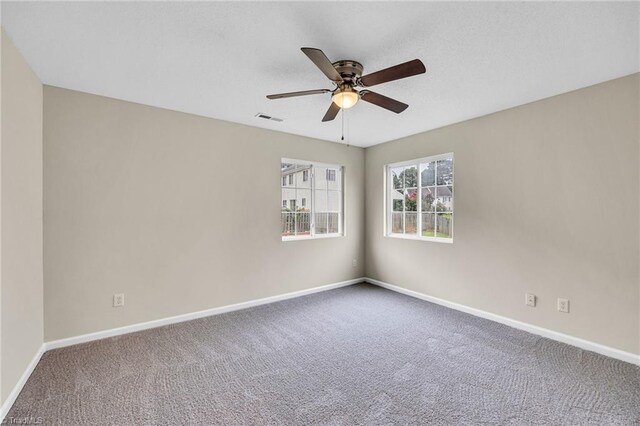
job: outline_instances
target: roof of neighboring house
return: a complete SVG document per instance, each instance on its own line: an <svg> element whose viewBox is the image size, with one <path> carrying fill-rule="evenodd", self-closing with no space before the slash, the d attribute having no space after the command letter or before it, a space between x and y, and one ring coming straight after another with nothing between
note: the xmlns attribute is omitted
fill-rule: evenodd
<svg viewBox="0 0 640 426"><path fill-rule="evenodd" d="M400 200L404 199L404 197L403 193L396 189L395 188L392 192L392 199L395 200Z"/></svg>
<svg viewBox="0 0 640 426"><path fill-rule="evenodd" d="M452 196L452 193L448 186L440 186L438 187L437 188L437 196L440 197L448 197ZM436 187L423 187L422 190L423 194L427 191L433 195L435 198L436 194L432 193L436 190Z"/></svg>
<svg viewBox="0 0 640 426"><path fill-rule="evenodd" d="M281 170L281 175L284 176L295 173L311 169L311 165L293 164L289 164Z"/></svg>

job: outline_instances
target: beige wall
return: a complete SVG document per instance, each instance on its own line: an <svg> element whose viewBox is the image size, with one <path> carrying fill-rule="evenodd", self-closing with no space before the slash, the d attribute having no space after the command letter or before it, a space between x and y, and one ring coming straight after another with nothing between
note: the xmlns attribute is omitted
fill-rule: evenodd
<svg viewBox="0 0 640 426"><path fill-rule="evenodd" d="M366 276L426 294L635 353L640 353L639 256L639 185L638 90L638 74L366 149ZM453 151L455 155L455 232L453 245L383 237L383 168L385 164ZM570 314L559 313L556 309L557 297L570 298ZM524 305L525 291L538 295L538 306L532 309Z"/></svg>
<svg viewBox="0 0 640 426"><path fill-rule="evenodd" d="M45 86L44 97L44 189L45 340L52 340L314 287L363 276L364 218L364 149L326 142ZM280 157L310 160L346 166L346 237L316 240L281 242L280 231ZM112 294L125 293L126 307L112 308ZM357 259L359 267L351 267L353 258Z"/></svg>
<svg viewBox="0 0 640 426"><path fill-rule="evenodd" d="M42 118L43 86L2 30L2 58L1 171L1 312L0 316L1 330L1 401L5 400L43 342L43 308L42 223Z"/></svg>

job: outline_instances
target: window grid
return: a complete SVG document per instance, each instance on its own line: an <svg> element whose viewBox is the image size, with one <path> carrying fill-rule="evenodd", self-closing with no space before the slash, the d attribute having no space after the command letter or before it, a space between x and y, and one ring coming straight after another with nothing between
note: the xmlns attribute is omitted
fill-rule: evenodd
<svg viewBox="0 0 640 426"><path fill-rule="evenodd" d="M294 199L290 199L290 211L285 212L285 206L282 213L283 229L282 240L305 238L343 236L343 195L344 175L342 166L332 166L308 162L282 159L283 171L285 165L296 167L307 167L303 172L288 172L288 181L291 183L295 175L295 182L292 189L283 185L282 199L285 200L285 194L284 189L293 190ZM317 196L324 197L324 209L318 205ZM308 232L298 232L307 229L298 225L303 220L308 227ZM303 198L299 195L299 190L305 190L309 195ZM339 184L333 186L328 182L336 182L338 175L340 179ZM300 188L299 181L308 182L304 188ZM329 203L331 198L336 204L330 208ZM296 202L297 198L301 198L300 203ZM317 179L321 175L325 180ZM291 209L295 205L295 210ZM303 211L299 211L301 206Z"/></svg>
<svg viewBox="0 0 640 426"><path fill-rule="evenodd" d="M394 236L407 236L418 239L445 241L451 242L453 238L454 194L454 170L453 153L440 155L386 166L387 186L386 190L387 198L385 229L385 235ZM433 182L423 182L423 178L430 165L433 165ZM416 171L416 187L413 186L413 182L407 182L408 171L412 169ZM415 210L407 209L407 199L412 200L412 194L415 194L416 203ZM433 232L428 228L424 228L425 215L433 215L429 222L433 223ZM432 200L429 207L423 206L425 201L424 190L430 191ZM402 210L398 210L398 193L402 194ZM402 179L396 180L393 175L402 169ZM449 174L440 176L438 171L448 172L445 162L449 162ZM398 227L398 217L400 222ZM415 214L415 223L413 220Z"/></svg>

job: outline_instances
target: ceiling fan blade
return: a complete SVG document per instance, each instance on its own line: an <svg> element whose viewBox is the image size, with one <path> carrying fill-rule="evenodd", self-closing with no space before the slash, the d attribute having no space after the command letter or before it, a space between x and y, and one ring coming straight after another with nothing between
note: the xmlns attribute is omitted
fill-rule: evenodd
<svg viewBox="0 0 640 426"><path fill-rule="evenodd" d="M327 57L322 50L314 48L303 47L301 49L322 72L331 80L335 82L342 82L343 80L341 76L337 71L331 62Z"/></svg>
<svg viewBox="0 0 640 426"><path fill-rule="evenodd" d="M333 102L332 101L331 105L322 120L322 122L325 122L333 120L337 115L341 108Z"/></svg>
<svg viewBox="0 0 640 426"><path fill-rule="evenodd" d="M419 74L425 73L426 69L423 63L418 59L417 59L391 67L363 76L359 80L360 86L369 87L391 81L397 80Z"/></svg>
<svg viewBox="0 0 640 426"><path fill-rule="evenodd" d="M316 90L312 90L292 92L276 94L268 95L267 96L268 99L277 99L293 97L309 95L326 93L332 91L328 89L318 89Z"/></svg>
<svg viewBox="0 0 640 426"><path fill-rule="evenodd" d="M381 107L396 113L400 113L407 109L408 105L388 97L379 94L374 92L362 90L360 94L361 99L365 101Z"/></svg>

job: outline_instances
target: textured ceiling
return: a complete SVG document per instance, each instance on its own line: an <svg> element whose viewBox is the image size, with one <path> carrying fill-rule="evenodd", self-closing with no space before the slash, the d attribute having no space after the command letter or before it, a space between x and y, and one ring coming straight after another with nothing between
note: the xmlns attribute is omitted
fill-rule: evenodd
<svg viewBox="0 0 640 426"><path fill-rule="evenodd" d="M2 2L2 25L43 82L47 84L260 127L339 142L341 131L340 115L333 123L320 122L330 103L330 94L269 101L264 95L279 92L332 87L325 77L300 50L302 46L322 48L331 60L354 59L364 64L365 74L417 57L427 66L427 74L377 86L373 90L411 105L400 116L361 101L345 114L345 125L350 144L368 146L450 124L637 72L639 68L639 3L556 3L540 2L522 3L446 2L432 3L352 2L330 3L283 3L213 2L209 3L97 2ZM281 124L253 117L258 111L285 119Z"/></svg>

